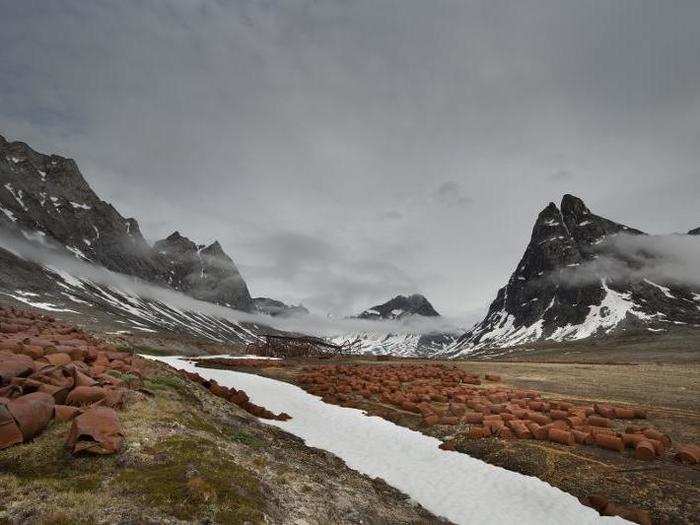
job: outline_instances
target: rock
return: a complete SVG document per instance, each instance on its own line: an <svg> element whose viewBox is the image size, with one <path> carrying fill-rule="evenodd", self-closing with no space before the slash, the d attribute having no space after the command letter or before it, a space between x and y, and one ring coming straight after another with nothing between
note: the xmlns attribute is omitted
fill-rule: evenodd
<svg viewBox="0 0 700 525"><path fill-rule="evenodd" d="M116 453L121 450L124 438L123 432L116 411L110 408L100 407L95 407L89 409L74 419L67 439L67 445L73 454L86 453L104 455Z"/></svg>

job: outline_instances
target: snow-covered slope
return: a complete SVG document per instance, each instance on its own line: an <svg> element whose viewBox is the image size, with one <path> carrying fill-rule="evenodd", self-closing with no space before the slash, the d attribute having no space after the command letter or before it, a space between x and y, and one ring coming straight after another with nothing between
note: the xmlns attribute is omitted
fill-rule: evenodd
<svg viewBox="0 0 700 525"><path fill-rule="evenodd" d="M271 332L269 328L260 326L253 322L239 322L233 310L194 299L179 292L147 283L137 278L111 272L101 267L83 262L71 262L66 255L50 252L28 258L27 253L33 253L30 245L24 245L22 251L0 248L0 304L22 307L30 306L69 320L83 326L96 327L115 333L167 333L218 342L247 343L259 341L260 331ZM7 246L7 239L2 239L3 245Z"/></svg>
<svg viewBox="0 0 700 525"><path fill-rule="evenodd" d="M656 255L646 253L643 232L593 214L579 198L565 194L560 209L552 202L540 213L534 226L530 243L506 286L500 289L485 318L463 336L446 353L450 355L463 355L483 348L512 346L541 340L566 341L613 334L629 330L665 331L677 325L700 327L700 290L676 283L659 283L643 277L638 268Z"/></svg>

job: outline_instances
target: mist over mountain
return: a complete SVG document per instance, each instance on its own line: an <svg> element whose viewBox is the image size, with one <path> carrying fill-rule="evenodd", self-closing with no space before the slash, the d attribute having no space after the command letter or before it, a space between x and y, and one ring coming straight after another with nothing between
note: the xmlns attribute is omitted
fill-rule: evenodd
<svg viewBox="0 0 700 525"><path fill-rule="evenodd" d="M468 352L481 348L509 346L542 340L565 341L612 334L634 329L665 331L677 326L700 326L700 275L697 270L700 259L700 244L695 236L687 235L651 236L639 230L592 213L580 198L566 194L559 208L552 202L540 212L534 225L530 241L519 263L505 286L499 290L484 319L460 338L455 348L455 352Z"/></svg>
<svg viewBox="0 0 700 525"><path fill-rule="evenodd" d="M0 226L34 240L50 239L63 246L80 259L98 264L109 270L137 277L149 282L182 291L198 299L245 311L252 311L252 301L246 284L232 260L223 250L217 241L206 247L198 245L176 233L152 246L144 239L136 219L123 217L112 205L100 199L83 177L75 161L56 155L40 154L23 142L9 142L0 135Z"/></svg>

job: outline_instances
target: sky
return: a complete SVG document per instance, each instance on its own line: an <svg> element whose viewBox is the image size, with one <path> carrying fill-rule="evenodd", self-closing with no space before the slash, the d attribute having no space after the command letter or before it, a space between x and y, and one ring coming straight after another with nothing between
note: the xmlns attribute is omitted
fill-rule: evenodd
<svg viewBox="0 0 700 525"><path fill-rule="evenodd" d="M74 157L92 188L127 217L136 217L146 238L154 242L176 230L202 244L217 239L238 265L254 296L268 296L336 315L355 313L400 293L422 292L445 315L470 320L486 307L514 269L528 241L538 211L567 192L582 197L593 212L657 235L700 227L700 1L602 1L290 0L11 1L0 0L0 135L27 142L39 151Z"/></svg>

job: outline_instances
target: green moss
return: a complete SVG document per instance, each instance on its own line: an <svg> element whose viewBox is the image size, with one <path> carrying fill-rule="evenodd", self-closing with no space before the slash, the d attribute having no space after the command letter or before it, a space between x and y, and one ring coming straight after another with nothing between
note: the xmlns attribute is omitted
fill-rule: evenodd
<svg viewBox="0 0 700 525"><path fill-rule="evenodd" d="M148 346L142 345L135 345L131 347L122 347L120 350L130 352L136 354L151 355L156 356L168 356L173 354L172 350L156 348Z"/></svg>
<svg viewBox="0 0 700 525"><path fill-rule="evenodd" d="M193 391L193 389L197 387L179 377L170 375L157 375L149 379L145 380L144 385L146 388L154 391L162 391L171 390L178 394L182 400L199 404L199 401Z"/></svg>
<svg viewBox="0 0 700 525"><path fill-rule="evenodd" d="M24 484L36 481L41 481L61 491L74 491L78 492L95 490L103 480L105 469L114 469L116 459L112 456L98 457L74 457L69 453L64 444L69 425L65 424L52 424L48 431L31 442L21 446L8 448L0 453L0 472L15 476L19 483Z"/></svg>
<svg viewBox="0 0 700 525"><path fill-rule="evenodd" d="M197 414L188 411L179 414L175 417L181 424L189 429L200 431L215 435L220 435L221 431L218 427L207 419Z"/></svg>
<svg viewBox="0 0 700 525"><path fill-rule="evenodd" d="M258 480L252 474L221 453L214 444L207 440L191 437L171 437L153 448L155 455L166 458L147 466L121 471L112 482L112 487L136 498L142 499L144 503L183 520L206 517L220 523L262 522L263 500Z"/></svg>
<svg viewBox="0 0 700 525"><path fill-rule="evenodd" d="M241 431L236 431L231 437L232 440L236 442L241 443L254 448L260 448L265 446L265 442L258 438L254 436Z"/></svg>

